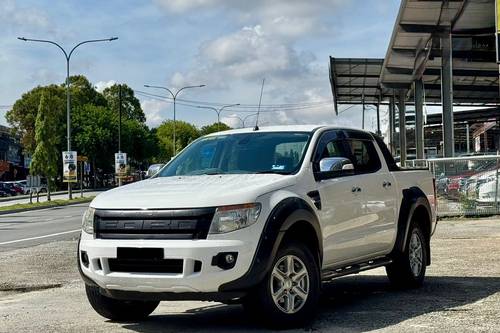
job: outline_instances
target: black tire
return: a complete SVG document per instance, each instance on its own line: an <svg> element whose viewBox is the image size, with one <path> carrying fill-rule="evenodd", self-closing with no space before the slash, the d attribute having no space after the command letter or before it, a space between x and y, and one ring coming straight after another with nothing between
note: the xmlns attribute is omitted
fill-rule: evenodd
<svg viewBox="0 0 500 333"><path fill-rule="evenodd" d="M129 301L119 300L107 297L101 294L98 288L96 287L85 285L86 293L90 304L97 313L104 317L114 321L138 321L146 319L157 307L159 303L158 301Z"/></svg>
<svg viewBox="0 0 500 333"><path fill-rule="evenodd" d="M425 276L428 256L427 247L428 249L427 243L429 240L425 236L420 226L416 223L412 223L407 238L404 252L396 255L393 262L385 268L390 281L395 287L405 289L418 288L423 284ZM418 237L418 241L421 251L421 256L418 250L411 250L414 248L413 237ZM421 266L415 265L415 257L419 257Z"/></svg>
<svg viewBox="0 0 500 333"><path fill-rule="evenodd" d="M321 288L320 269L317 260L309 248L302 244L296 243L287 243L281 247L273 261L270 271L259 285L253 290L249 294L243 301L243 305L248 312L256 319L265 325L275 329L282 329L302 327L308 323L314 318ZM289 284L283 283L280 288L289 289L286 293L292 295L293 302L297 307L297 311L293 313L286 313L278 307L273 298L271 289L277 287L276 282L281 283L273 275L273 270L282 259L285 260L290 256L295 259L292 260L293 272L288 277L288 282L293 284L291 288ZM300 276L294 272L297 267L300 273L302 267L306 269L308 276L308 284L305 283L305 278L299 280L299 282L292 282L294 276L298 278ZM309 290L305 298L305 302L295 294L294 288L300 287L302 292L307 284ZM283 296L290 300L288 296Z"/></svg>

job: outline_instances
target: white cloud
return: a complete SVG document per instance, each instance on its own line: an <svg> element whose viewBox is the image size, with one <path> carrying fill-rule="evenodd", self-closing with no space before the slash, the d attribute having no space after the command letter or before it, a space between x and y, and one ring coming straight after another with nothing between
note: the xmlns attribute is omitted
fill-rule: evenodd
<svg viewBox="0 0 500 333"><path fill-rule="evenodd" d="M18 2L11 0L3 0L0 4L0 20L4 24L11 24L18 25L24 27L33 27L43 29L49 28L50 24L49 20L46 14L42 11L35 8L31 6L24 6L26 7L19 6Z"/></svg>
<svg viewBox="0 0 500 333"><path fill-rule="evenodd" d="M150 127L156 127L162 123L166 119L162 114L166 106L165 102L151 99L141 101L141 106L146 116L146 124Z"/></svg>
<svg viewBox="0 0 500 333"><path fill-rule="evenodd" d="M116 84L116 81L112 80L108 80L110 81L100 81L96 82L94 86L95 86L96 90L101 93L105 90L104 89L108 88Z"/></svg>
<svg viewBox="0 0 500 333"><path fill-rule="evenodd" d="M267 125L288 124L334 124L352 127L359 127L357 116L360 112L347 113L337 117L334 113L328 76L328 59L317 59L316 55L308 49L299 48L327 32L332 35L332 28L326 25L330 14L349 0L327 0L305 1L293 0L255 1L239 0L228 1L216 0L155 0L169 12L184 13L191 11L198 13L203 10L223 11L225 16L242 25L242 28L206 41L199 46L198 54L193 65L187 70L175 73L170 80L172 85L178 87L182 85L206 83L208 91L225 91L226 98L225 102L239 102L251 99L253 104L259 101L256 87L260 87L261 78L266 78L263 100L263 104L277 104L288 103L299 104L299 107L279 108L275 110L263 109L259 123ZM226 116L222 120L233 127L240 127L241 121L236 118ZM240 118L248 115L241 113Z"/></svg>
<svg viewBox="0 0 500 333"><path fill-rule="evenodd" d="M212 9L230 12L228 16L238 19L241 23L252 25L260 24L267 30L285 36L295 37L316 31L326 31L320 19L321 15L327 15L340 6L349 1L347 0L315 0L311 1L303 0L275 0L271 1L263 0L233 0L229 1L223 0L154 0L159 6L172 13L185 13L191 11L196 11Z"/></svg>

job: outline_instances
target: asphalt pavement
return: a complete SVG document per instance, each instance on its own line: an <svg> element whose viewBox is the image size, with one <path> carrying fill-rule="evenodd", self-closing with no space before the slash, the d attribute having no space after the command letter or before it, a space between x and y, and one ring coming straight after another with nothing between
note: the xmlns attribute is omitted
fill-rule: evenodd
<svg viewBox="0 0 500 333"><path fill-rule="evenodd" d="M89 204L87 203L57 207L39 210L29 211L11 214L0 215L0 252L62 240L69 240L78 236L81 226L81 220L83 213Z"/></svg>
<svg viewBox="0 0 500 333"><path fill-rule="evenodd" d="M500 219L459 220L441 220L431 244L432 252L432 265L428 267L426 282L422 288L404 291L392 289L382 268L339 279L325 286L323 296L315 319L310 325L294 332L363 332L367 331L402 332L500 332L500 262L497 257L500 252ZM264 330L245 314L241 306L195 301L163 302L147 321L118 323L101 317L89 306L76 265L76 248L78 233L37 239L34 243L22 240L6 245L19 248L4 249L0 254L0 332L197 332L260 332ZM2 242L6 239L18 239L24 234L16 231L24 221L38 235L79 228L79 216L87 205L79 205L28 213L14 214L17 222L0 222Z"/></svg>

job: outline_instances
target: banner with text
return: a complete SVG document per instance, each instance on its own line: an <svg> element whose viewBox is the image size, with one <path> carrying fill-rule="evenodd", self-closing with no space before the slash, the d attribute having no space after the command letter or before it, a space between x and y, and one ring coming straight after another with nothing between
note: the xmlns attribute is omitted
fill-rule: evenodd
<svg viewBox="0 0 500 333"><path fill-rule="evenodd" d="M127 164L127 154L125 153L115 153L115 172L117 177L122 177L126 176Z"/></svg>
<svg viewBox="0 0 500 333"><path fill-rule="evenodd" d="M63 182L77 182L77 152L75 151L65 151L62 153L63 161Z"/></svg>

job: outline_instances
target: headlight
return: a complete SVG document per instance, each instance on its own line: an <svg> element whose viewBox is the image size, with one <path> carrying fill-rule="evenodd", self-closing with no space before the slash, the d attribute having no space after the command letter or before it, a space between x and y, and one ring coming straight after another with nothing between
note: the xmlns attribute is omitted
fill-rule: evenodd
<svg viewBox="0 0 500 333"><path fill-rule="evenodd" d="M251 203L253 204L248 204L229 206L218 207L211 222L210 233L215 234L225 233L244 228L249 226L256 222L259 216L261 209L261 203Z"/></svg>
<svg viewBox="0 0 500 333"><path fill-rule="evenodd" d="M82 219L82 230L87 233L89 234L93 234L94 230L94 219L95 209L93 208L88 208L85 212Z"/></svg>

